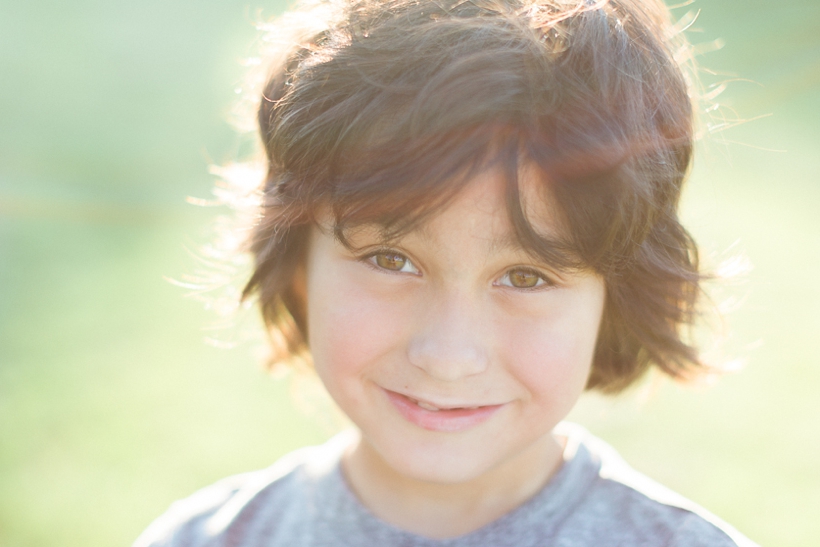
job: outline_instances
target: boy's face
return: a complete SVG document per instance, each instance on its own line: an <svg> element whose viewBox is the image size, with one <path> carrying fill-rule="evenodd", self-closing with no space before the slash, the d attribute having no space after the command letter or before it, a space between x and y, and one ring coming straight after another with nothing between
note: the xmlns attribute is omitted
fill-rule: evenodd
<svg viewBox="0 0 820 547"><path fill-rule="evenodd" d="M567 415L582 392L589 373L606 294L602 278L590 272L560 272L532 257L518 246L505 208L504 183L500 173L489 170L474 178L447 208L421 227L385 247L376 227L358 229L348 235L355 252L336 241L327 229L314 229L306 265L308 336L316 370L335 401L363 433L359 449L403 477L439 483L455 483L478 479L502 468L537 474L544 453L559 457L550 430ZM531 221L540 232L557 238L562 230L556 217L536 194L536 182L524 174L521 183Z"/></svg>

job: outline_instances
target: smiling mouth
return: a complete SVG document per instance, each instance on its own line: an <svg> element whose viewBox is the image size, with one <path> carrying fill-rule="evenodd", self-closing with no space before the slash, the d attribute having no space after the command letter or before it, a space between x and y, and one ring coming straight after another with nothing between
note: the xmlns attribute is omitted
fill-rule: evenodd
<svg viewBox="0 0 820 547"><path fill-rule="evenodd" d="M491 418L505 404L452 406L441 406L388 390L384 390L389 400L402 416L409 422L426 430L452 433L464 431L475 427Z"/></svg>
<svg viewBox="0 0 820 547"><path fill-rule="evenodd" d="M479 408L483 405L469 406L438 407L424 401L418 400L408 396L404 396L408 399L423 409L433 412L437 412L443 410L474 410Z"/></svg>

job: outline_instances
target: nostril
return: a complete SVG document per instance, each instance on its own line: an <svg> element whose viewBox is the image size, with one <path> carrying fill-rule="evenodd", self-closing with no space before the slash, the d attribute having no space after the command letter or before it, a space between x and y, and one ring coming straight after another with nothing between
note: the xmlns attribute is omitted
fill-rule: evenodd
<svg viewBox="0 0 820 547"><path fill-rule="evenodd" d="M465 339L437 337L419 337L411 342L407 353L410 364L425 371L430 376L442 381L453 381L483 372L488 367L488 357L483 347L475 340L471 338Z"/></svg>

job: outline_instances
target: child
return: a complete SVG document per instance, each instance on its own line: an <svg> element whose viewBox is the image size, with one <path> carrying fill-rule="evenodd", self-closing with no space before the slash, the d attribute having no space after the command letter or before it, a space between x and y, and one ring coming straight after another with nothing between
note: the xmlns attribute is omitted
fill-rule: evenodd
<svg viewBox="0 0 820 547"><path fill-rule="evenodd" d="M274 343L275 360L309 359L332 398L357 427L322 446L298 450L265 470L226 479L176 504L141 536L136 546L622 546L732 546L752 543L702 509L631 470L611 449L579 428L561 423L585 389L620 392L654 365L675 378L688 378L703 369L693 348L680 338L681 329L691 323L700 282L695 244L678 221L676 207L693 151L693 110L686 79L675 57L687 52L660 0L352 0L317 4L283 20L279 31L291 33L264 89L257 117L269 167L249 245L256 264L244 295L257 294Z"/></svg>

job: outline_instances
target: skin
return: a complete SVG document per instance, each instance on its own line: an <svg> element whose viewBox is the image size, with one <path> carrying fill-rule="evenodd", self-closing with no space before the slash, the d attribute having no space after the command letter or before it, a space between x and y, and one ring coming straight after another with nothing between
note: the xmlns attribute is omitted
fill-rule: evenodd
<svg viewBox="0 0 820 547"><path fill-rule="evenodd" d="M477 529L524 503L542 487L562 464L562 442L551 434L554 426L568 414L582 392L589 373L604 304L605 290L601 277L589 271L560 271L526 253L516 243L504 204L502 174L489 169L472 179L447 208L416 230L385 247L375 227L365 227L350 234L353 251L336 241L326 223L320 222L312 234L304 274L309 340L316 370L333 399L358 428L361 435L342 460L344 473L356 495L377 517L400 528L432 538L454 537ZM535 177L523 172L520 183L526 204L542 203L528 214L541 234L560 238L562 225L544 199Z"/></svg>

